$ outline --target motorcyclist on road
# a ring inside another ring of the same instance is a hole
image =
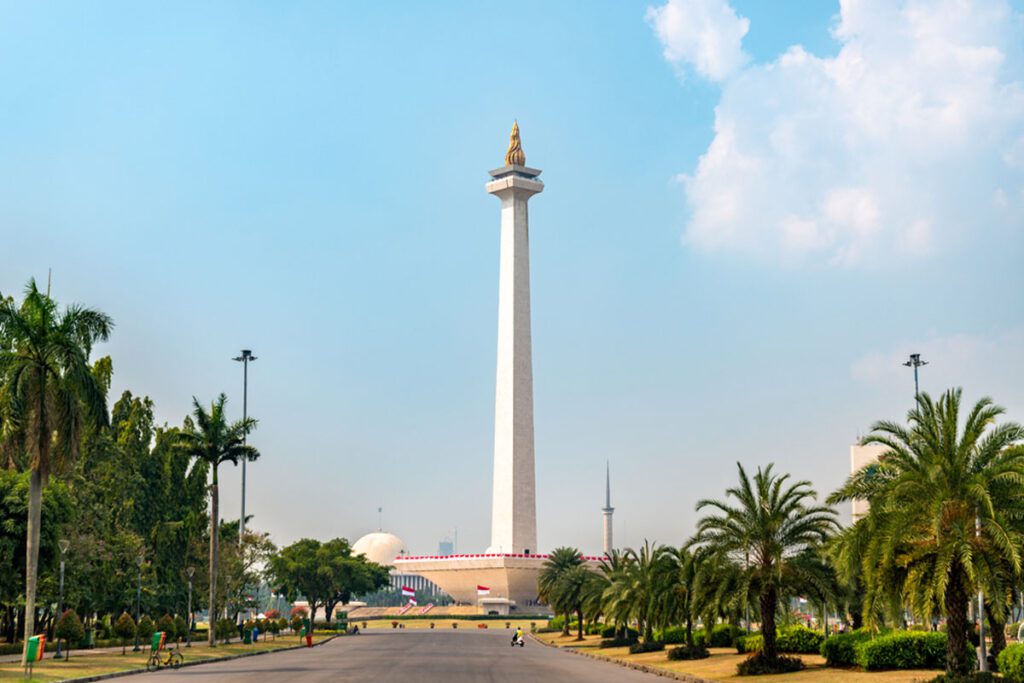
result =
[[[523,636],[523,631],[521,626],[517,626],[514,632],[512,642],[513,640],[513,644],[517,644],[522,640]]]

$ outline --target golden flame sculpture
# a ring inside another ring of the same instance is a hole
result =
[[[517,121],[515,121],[510,136],[510,140],[509,147],[505,156],[505,162],[507,166],[515,165],[524,166],[526,158],[523,150],[521,144],[520,134]]]

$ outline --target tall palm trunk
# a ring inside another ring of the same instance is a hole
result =
[[[564,615],[564,620],[563,627],[562,636],[570,636],[570,621],[571,613],[567,611]]]
[[[583,616],[582,609],[577,608],[576,614],[577,612],[578,625],[577,632],[578,630],[577,640],[584,640],[583,630],[584,632],[583,620]]]
[[[778,655],[776,640],[776,626],[775,619],[778,599],[776,589],[772,587],[763,590],[760,596],[760,605],[762,621],[761,628],[761,633],[763,641],[762,653],[764,657],[770,660],[776,659]]]
[[[219,490],[216,463],[212,469],[210,538],[209,561],[210,565],[209,574],[209,624],[208,639],[210,648],[216,646],[215,626],[216,622],[216,597],[218,554],[218,533],[219,501]]]
[[[959,675],[969,675],[975,666],[968,644],[968,629],[967,616],[969,599],[965,583],[963,570],[958,562],[954,562],[950,570],[950,575],[945,596],[945,606],[947,618],[947,640],[946,667],[948,672]]]
[[[1005,608],[995,606],[990,602],[986,602],[984,606],[992,642],[988,655],[994,658],[998,657],[999,653],[1006,648],[1006,613]]]
[[[38,469],[33,467],[30,476],[29,498],[27,528],[26,559],[26,600],[25,605],[23,665],[27,664],[26,659],[29,638],[34,635],[35,623],[35,611],[41,516],[42,477]]]

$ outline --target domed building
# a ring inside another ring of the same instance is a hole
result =
[[[396,535],[379,530],[367,534],[358,539],[352,546],[353,555],[363,555],[367,560],[390,568],[390,588],[396,592],[400,592],[403,586],[411,588],[419,594],[429,597],[443,595],[442,591],[433,583],[424,577],[418,575],[399,573],[395,568],[395,563],[397,559],[408,555],[404,542]]]

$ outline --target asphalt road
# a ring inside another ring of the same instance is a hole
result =
[[[653,683],[658,677],[546,647],[528,639],[525,648],[509,647],[510,633],[504,630],[472,631],[409,629],[397,631],[368,631],[356,636],[339,638],[315,648],[275,653],[146,674],[134,677],[154,681],[187,681],[191,683],[258,680],[266,673],[266,681],[372,681],[386,683],[461,683],[542,681],[548,683],[583,681],[590,683]]]

